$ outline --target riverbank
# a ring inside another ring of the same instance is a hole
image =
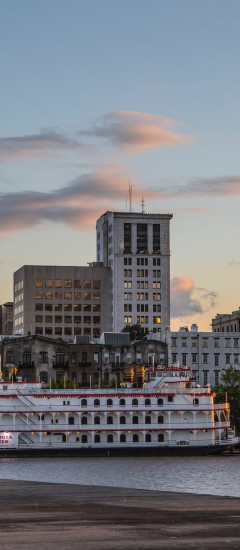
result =
[[[43,483],[7,480],[0,480],[1,508],[0,522],[1,530],[1,550],[147,550],[164,549],[175,550],[198,549],[205,550],[240,549],[240,498],[234,498],[117,488],[76,485]]]

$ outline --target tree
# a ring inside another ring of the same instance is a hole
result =
[[[221,402],[225,402],[226,398],[230,405],[230,419],[231,425],[235,426],[237,433],[240,433],[240,371],[231,365],[221,376],[221,383],[215,386],[213,390],[216,394],[216,401]]]
[[[123,328],[122,332],[126,332],[130,333],[130,339],[131,341],[138,340],[144,340],[149,332],[148,330],[143,328],[141,325],[137,323],[132,325],[128,324]]]

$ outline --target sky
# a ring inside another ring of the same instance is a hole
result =
[[[0,0],[0,69],[1,73],[0,104],[0,303],[12,300],[13,272],[25,264],[50,265],[84,265],[96,259],[95,231],[96,219],[107,210],[124,211],[130,207],[127,201],[129,182],[132,186],[132,211],[141,211],[142,196],[148,213],[173,213],[171,224],[171,330],[197,323],[200,331],[211,331],[211,320],[219,313],[229,313],[239,308],[239,286],[240,264],[238,238],[239,230],[240,182],[240,106],[239,35],[240,2],[234,0],[75,0]]]

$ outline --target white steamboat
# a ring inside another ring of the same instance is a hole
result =
[[[214,396],[209,387],[200,388],[191,379],[189,369],[176,367],[170,368],[146,369],[146,379],[143,388],[135,388],[133,384],[127,383],[120,389],[80,389],[69,390],[43,389],[40,383],[0,383],[0,455],[54,456],[88,456],[95,455],[104,456],[206,454],[221,452],[231,442],[226,438],[230,428],[228,403],[214,404]]]

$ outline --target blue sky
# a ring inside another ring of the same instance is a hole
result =
[[[95,259],[95,218],[108,209],[125,209],[129,179],[133,187],[133,209],[138,212],[143,194],[148,212],[174,212],[171,228],[172,328],[197,322],[201,330],[209,330],[212,316],[238,309],[238,286],[240,263],[238,246],[240,177],[239,156],[240,133],[239,128],[239,33],[240,3],[233,0],[148,0],[99,0],[95,1],[59,0],[7,0],[2,0],[0,26],[1,65],[0,184],[0,230],[1,302],[12,300],[12,273],[23,264],[58,264],[83,265]]]

